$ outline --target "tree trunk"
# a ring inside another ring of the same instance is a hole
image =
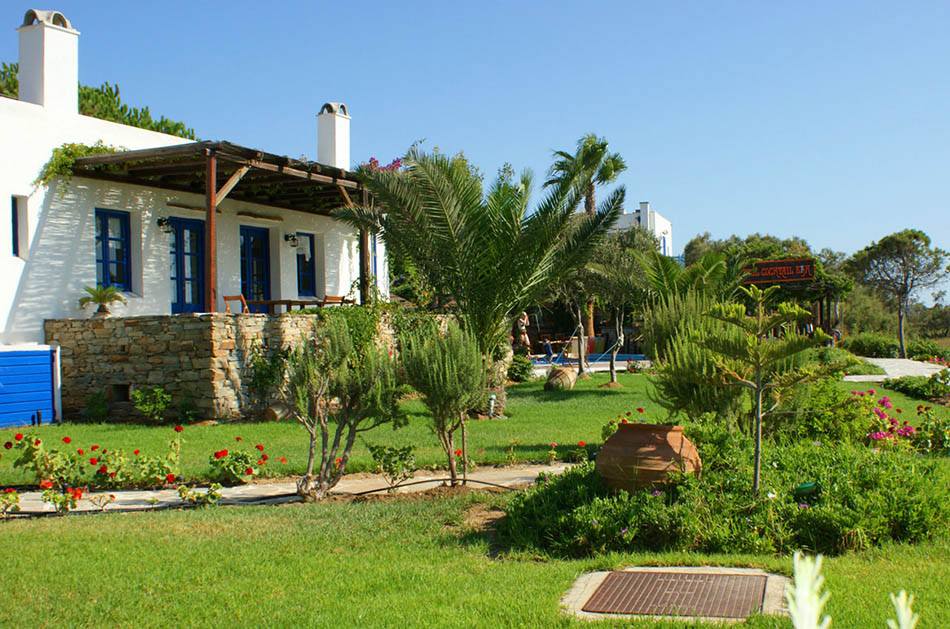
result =
[[[460,421],[462,446],[461,448],[462,452],[462,471],[463,477],[462,484],[467,485],[468,458],[467,455],[467,438],[465,418],[463,414]]]
[[[578,327],[578,368],[577,372],[578,378],[586,378],[588,375],[585,365],[586,359],[586,339],[584,331],[581,306],[579,304],[576,308]]]
[[[623,313],[622,309],[615,309],[614,314],[614,320],[616,337],[611,350],[610,365],[610,383],[617,384],[616,358],[624,339],[623,330]]]
[[[595,186],[592,180],[588,185],[585,195],[585,211],[587,215],[591,217],[595,216],[596,212]],[[586,304],[586,324],[585,333],[588,338],[592,338],[595,336],[594,321],[594,302],[592,298],[588,298]]]
[[[442,438],[446,448],[450,479],[450,486],[455,487],[457,484],[457,472],[456,459],[454,449],[454,444],[453,431],[447,431]]]
[[[905,325],[904,327],[905,313],[904,306],[902,300],[898,300],[898,325],[899,347],[899,358],[907,358],[907,355],[905,345]]]
[[[762,398],[763,394],[761,384],[757,382],[755,392],[755,434],[754,467],[753,492],[758,493],[760,487],[761,469],[762,437]]]
[[[297,481],[297,493],[306,500],[311,500],[316,499],[315,492],[318,486],[314,477],[313,470],[315,464],[316,448],[316,431],[310,431],[310,435],[307,464],[305,474]]]

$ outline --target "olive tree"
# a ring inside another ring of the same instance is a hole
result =
[[[288,358],[287,396],[296,418],[308,431],[309,445],[306,471],[297,484],[298,493],[306,500],[323,499],[342,477],[356,439],[359,434],[385,424],[398,428],[406,423],[406,417],[399,404],[400,389],[397,382],[395,361],[387,352],[375,346],[371,340],[360,347],[353,343],[346,321],[341,317],[330,317],[318,327],[311,339],[295,348]]]
[[[462,329],[453,321],[449,321],[444,334],[434,326],[428,326],[413,334],[409,334],[401,340],[401,362],[407,382],[420,393],[432,417],[432,427],[446,455],[452,486],[457,484],[455,433],[461,431],[461,457],[463,464],[463,479],[467,479],[467,448],[465,421],[469,410],[476,407],[484,400],[487,384],[487,372],[484,358],[473,335]]]

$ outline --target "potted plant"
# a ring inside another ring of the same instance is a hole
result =
[[[79,299],[79,304],[80,308],[84,308],[90,304],[96,304],[98,307],[93,316],[95,318],[101,318],[108,317],[111,313],[108,306],[113,303],[126,303],[126,300],[119,289],[114,286],[104,286],[98,285],[95,287],[85,287],[85,292],[88,293]]]

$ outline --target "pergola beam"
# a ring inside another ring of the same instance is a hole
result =
[[[250,170],[250,166],[242,166],[235,171],[224,185],[216,192],[215,207],[217,207],[238,184],[244,176]]]

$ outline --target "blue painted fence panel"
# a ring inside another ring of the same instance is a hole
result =
[[[43,350],[0,351],[0,427],[29,425],[35,421],[39,412],[45,424],[54,420],[54,401],[53,368],[54,354],[52,350]]]

